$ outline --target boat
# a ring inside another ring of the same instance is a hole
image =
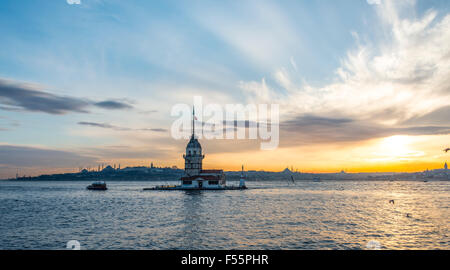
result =
[[[87,187],[88,190],[107,190],[106,182],[102,181],[104,182],[99,181],[97,182],[95,182],[88,186]]]

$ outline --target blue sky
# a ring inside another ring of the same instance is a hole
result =
[[[380,78],[376,72],[385,64],[394,69],[411,65],[400,52],[406,52],[406,42],[419,49],[421,45],[413,40],[419,36],[431,36],[436,39],[434,43],[425,44],[430,51],[441,46],[436,55],[422,57],[440,60],[445,55],[448,45],[437,39],[435,32],[440,31],[449,12],[449,2],[442,0],[382,2],[370,5],[366,0],[314,1],[149,1],[81,0],[80,4],[68,4],[66,0],[27,0],[19,1],[2,0],[0,4],[0,79],[5,84],[49,93],[62,102],[70,101],[74,107],[56,113],[17,103],[17,97],[11,104],[11,97],[0,98],[0,144],[77,153],[81,160],[67,164],[67,168],[83,166],[83,156],[99,162],[121,161],[129,164],[159,160],[165,165],[181,163],[178,156],[184,143],[172,141],[169,134],[161,131],[171,126],[170,107],[179,102],[190,104],[194,95],[201,95],[210,102],[222,103],[263,102],[262,89],[269,89],[270,96],[286,108],[281,120],[292,120],[305,115],[348,118],[354,121],[371,121],[375,124],[397,126],[412,117],[419,117],[443,107],[447,97],[445,93],[425,106],[403,98],[419,86],[404,86],[406,91],[392,99],[392,92],[375,91],[368,80],[357,86],[366,68],[381,86],[393,78]],[[398,100],[398,104],[374,107],[365,104],[358,115],[353,114],[359,104],[379,99],[374,92],[383,93],[386,100]],[[354,92],[341,89],[367,86],[370,91],[360,93],[360,99],[355,98]],[[94,105],[103,101],[113,101],[127,106],[108,108]],[[399,111],[382,121],[375,116],[395,107]],[[418,58],[413,64],[417,69],[405,75],[408,79],[422,69],[422,60]],[[3,162],[4,170],[10,174],[14,167],[24,167],[19,163]],[[398,56],[395,67],[385,59],[388,54]],[[120,150],[124,147],[136,152],[136,159]],[[444,70],[446,62],[426,64]],[[398,80],[404,79],[396,69],[389,73]],[[397,135],[397,132],[387,132],[367,139],[388,135]],[[359,61],[378,64],[365,68]],[[81,125],[80,122],[96,123],[104,126]],[[426,83],[439,85],[440,77]],[[405,104],[415,104],[414,111]],[[152,129],[143,134],[138,129]],[[432,17],[428,23],[425,19],[431,13]],[[133,132],[111,126],[135,130]],[[83,102],[79,107],[72,102]],[[211,151],[220,154],[220,148]],[[423,73],[431,71],[423,67]],[[409,32],[416,27],[418,32]],[[404,27],[406,21],[411,27]],[[433,88],[433,94],[440,92]],[[446,32],[439,35],[446,37]]]

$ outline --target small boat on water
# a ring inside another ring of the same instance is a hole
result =
[[[86,188],[89,190],[107,190],[106,182],[102,181],[104,182],[98,181],[93,183]]]

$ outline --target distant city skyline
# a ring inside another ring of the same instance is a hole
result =
[[[280,104],[280,139],[278,149],[261,151],[259,140],[200,140],[206,152],[204,167],[238,171],[243,163],[248,170],[280,171],[291,166],[304,172],[414,172],[441,168],[450,155],[442,150],[450,146],[450,6],[447,0],[361,1],[150,1],[86,0],[79,1],[5,0],[0,2],[0,178],[14,177],[19,169],[21,175],[34,175],[75,171],[81,167],[95,167],[101,164],[120,164],[124,166],[148,166],[152,161],[159,165],[184,167],[181,155],[187,140],[174,140],[170,134],[170,128],[175,118],[170,115],[171,109],[177,103],[191,104],[194,96],[202,96],[205,104]]]

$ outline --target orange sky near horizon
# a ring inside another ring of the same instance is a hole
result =
[[[236,151],[226,152],[218,151],[211,153],[216,142],[200,140],[205,156],[203,163],[204,169],[223,169],[227,171],[239,171],[243,163],[246,170],[282,171],[286,168],[305,173],[336,173],[342,170],[348,173],[403,172],[418,172],[443,168],[448,156],[443,150],[450,139],[450,135],[402,136],[401,135],[359,142],[316,144],[294,147],[280,147],[274,150],[255,150],[240,152]],[[150,166],[151,162],[157,167],[171,167],[175,165],[179,168],[184,169],[183,149],[177,150],[173,149],[169,157],[161,159],[153,159],[141,158],[105,160],[81,167],[97,171],[99,164],[124,167],[135,166]],[[19,168],[19,175],[35,176],[43,174],[48,174],[72,172],[77,172],[80,168],[44,168],[33,167],[29,168]],[[237,143],[231,140],[222,141],[225,145]]]
[[[320,173],[334,173],[343,170],[350,173],[363,172],[416,172],[442,168],[447,160],[447,155],[443,150],[446,146],[445,142],[450,140],[450,135],[433,135],[431,136],[394,136],[355,143],[355,142],[338,144],[332,143],[321,145],[314,144],[306,146],[279,148],[275,150],[254,150],[243,152],[223,152],[211,153],[205,145],[204,141],[200,140],[205,156],[203,163],[204,169],[221,169],[233,171],[240,170],[242,163],[247,170],[281,171],[288,167],[301,172]],[[157,160],[135,159],[104,160],[104,164],[121,164],[122,168],[126,166],[148,166],[152,162],[157,166],[167,167],[176,166],[184,169],[184,161],[182,157],[184,152],[172,153],[170,158]],[[214,141],[208,141],[208,146],[214,145]],[[234,144],[231,140],[224,143]]]

